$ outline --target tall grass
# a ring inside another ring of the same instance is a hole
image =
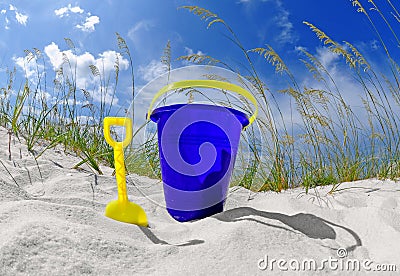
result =
[[[334,74],[312,52],[301,50],[299,61],[318,85],[314,87],[303,87],[304,75],[291,71],[290,67],[271,45],[246,49],[228,23],[213,12],[197,6],[186,6],[180,7],[203,20],[209,30],[219,24],[226,32],[226,37],[237,49],[247,63],[244,69],[211,56],[194,54],[176,58],[198,64],[218,65],[243,75],[254,87],[261,114],[254,125],[246,129],[250,160],[238,160],[242,168],[233,180],[234,184],[258,191],[272,190],[277,191],[302,186],[307,190],[319,185],[333,184],[332,192],[338,187],[338,183],[374,177],[394,179],[400,177],[400,138],[399,134],[400,86],[400,69],[398,59],[386,42],[391,39],[400,47],[398,35],[390,23],[400,24],[398,11],[391,1],[386,1],[391,9],[389,17],[380,8],[381,2],[368,1],[368,7],[364,7],[360,1],[351,1],[352,5],[367,18],[387,57],[387,70],[383,72],[373,66],[356,46],[349,42],[338,42],[312,23],[305,21],[304,25],[312,31],[327,50],[341,58],[347,71],[356,81],[363,110],[355,109],[346,96],[352,91],[342,91]],[[63,62],[50,86],[47,82],[45,58],[39,49],[25,50],[27,63],[35,64],[37,77],[24,80],[20,86],[16,85],[16,69],[7,70],[7,81],[0,89],[0,124],[18,137],[22,137],[27,141],[28,149],[37,159],[47,150],[57,145],[62,145],[65,151],[72,152],[82,159],[74,167],[88,164],[96,173],[101,173],[100,163],[113,166],[112,151],[103,138],[102,127],[103,118],[111,114],[119,79],[119,59],[117,55],[113,76],[105,74],[103,69],[90,64],[90,71],[97,84],[89,88],[77,87],[77,66],[64,53]],[[155,135],[150,135],[142,145],[130,151],[126,162],[128,171],[160,178],[157,142]],[[261,57],[275,70],[277,78],[285,78],[287,85],[278,91],[271,90],[256,67],[254,60]],[[126,42],[117,32],[116,37],[120,54],[129,60],[133,100],[135,96],[135,82],[132,57]],[[172,58],[171,45],[169,41],[160,60],[170,73]],[[386,38],[380,32],[371,13],[375,13],[389,30],[393,38]],[[290,114],[284,113],[280,105],[282,96],[290,102]],[[71,52],[76,53],[75,45],[71,39],[64,39]],[[197,90],[177,91],[186,93],[190,103]],[[99,91],[101,100],[99,104],[92,99],[94,91]],[[112,94],[111,103],[107,103],[106,96]],[[244,102],[245,108],[250,109],[250,103]],[[295,122],[296,115],[300,119],[300,123]]]
[[[137,147],[129,148],[126,153],[126,160],[125,164],[129,173],[135,173],[144,176],[161,179],[161,172],[159,156],[157,134],[156,132],[152,133],[145,133],[148,134],[143,143]],[[172,53],[170,41],[168,40],[164,48],[163,53],[160,59],[161,65],[162,63],[165,68],[168,75],[167,80],[169,81],[172,65],[171,66]],[[144,124],[139,127],[137,132],[133,134],[133,136],[137,135],[140,131],[146,127],[149,122],[145,122]],[[134,104],[132,101],[132,109],[128,114],[132,116],[135,111],[134,108]],[[165,97],[162,102],[165,104]]]
[[[30,153],[37,159],[47,150],[61,144],[64,150],[74,154],[82,160],[73,167],[78,168],[86,163],[95,172],[101,174],[100,162],[113,167],[112,149],[106,144],[103,135],[102,122],[105,117],[110,115],[119,80],[119,57],[116,56],[114,67],[114,76],[106,75],[103,68],[99,68],[94,64],[89,66],[92,77],[96,81],[92,88],[77,87],[77,63],[70,60],[67,55],[63,52],[63,63],[57,71],[56,76],[51,85],[48,85],[46,71],[45,60],[41,51],[36,48],[32,50],[25,50],[26,57],[25,62],[36,69],[36,77],[26,78],[19,89],[15,89],[15,69],[7,72],[8,78],[7,84],[1,88],[0,107],[0,125],[7,128],[18,137],[23,137],[26,141]],[[129,51],[123,47],[124,39],[117,33],[117,41],[122,55],[127,56],[132,64]],[[75,45],[71,39],[66,38],[65,41],[72,53],[76,53]],[[100,102],[94,102],[93,93],[100,93]],[[105,97],[111,94],[111,104]]]
[[[241,178],[240,185],[260,191],[269,190],[279,191],[292,187],[303,186],[307,190],[319,185],[333,184],[332,192],[336,189],[338,183],[374,177],[395,179],[400,176],[399,124],[400,72],[398,63],[372,19],[370,12],[376,12],[385,23],[400,48],[399,38],[385,15],[374,1],[368,1],[371,9],[365,9],[359,1],[350,1],[354,6],[367,17],[388,58],[389,75],[373,67],[357,47],[346,41],[340,44],[312,23],[304,22],[330,52],[341,57],[348,68],[348,72],[355,78],[360,94],[363,110],[355,110],[351,104],[347,103],[345,95],[355,91],[341,91],[335,78],[317,57],[305,50],[301,50],[300,61],[318,84],[318,88],[302,87],[299,83],[304,77],[300,78],[290,70],[278,53],[270,46],[245,49],[237,36],[225,21],[212,12],[197,6],[182,6],[187,10],[207,23],[207,29],[219,23],[227,32],[228,38],[248,62],[248,67],[241,70],[250,73],[247,77],[253,84],[257,91],[257,98],[262,111],[257,121],[263,143],[262,151],[252,149],[253,157]],[[254,55],[262,56],[275,69],[277,76],[287,80],[288,86],[278,91],[270,91],[255,68],[253,59]],[[198,64],[218,64],[232,70],[233,67],[213,57],[194,54],[178,58]],[[278,97],[287,96],[293,104],[291,114],[283,116]],[[391,12],[399,24],[397,8],[389,1]],[[249,129],[250,133],[250,144],[258,144],[253,129]],[[301,119],[301,126],[295,126],[292,117],[296,113]]]

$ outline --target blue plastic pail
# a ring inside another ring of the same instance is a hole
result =
[[[241,130],[252,122],[256,114],[249,119],[243,112],[234,109],[221,106],[202,104],[179,104],[157,108],[151,113],[150,119],[157,123],[159,153],[162,179],[167,211],[175,219],[182,222],[206,217],[223,211],[224,202],[226,198],[239,144]],[[197,86],[208,87],[222,86],[226,87],[227,83],[214,81],[201,81]],[[237,92],[238,88],[234,87],[233,91]],[[251,98],[252,103],[255,98]]]
[[[160,161],[165,199],[168,212],[178,221],[186,221],[203,218],[222,211],[224,202],[226,197],[234,164],[242,128],[250,124],[246,114],[236,110],[219,106],[200,104],[179,104],[155,109],[150,118],[157,123]],[[218,126],[214,123],[218,119]],[[186,122],[191,122],[188,126]],[[220,126],[224,126],[223,130]]]

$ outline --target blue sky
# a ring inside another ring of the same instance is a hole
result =
[[[224,35],[226,31],[219,23],[206,30],[207,24],[186,10],[177,8],[183,5],[197,5],[212,11],[225,20],[234,30],[246,49],[271,45],[284,59],[286,63],[294,72],[300,84],[314,85],[309,74],[302,77],[303,66],[298,59],[302,57],[297,49],[304,48],[317,56],[331,69],[344,89],[354,89],[353,81],[336,68],[341,59],[322,48],[322,44],[303,22],[305,20],[314,24],[340,43],[345,40],[354,44],[373,62],[385,70],[382,59],[384,52],[366,17],[362,13],[358,13],[350,0],[322,1],[312,0],[294,1],[272,0],[205,0],[201,1],[187,0],[177,0],[65,1],[8,1],[0,0],[0,80],[3,86],[6,78],[5,70],[16,67],[18,72],[17,85],[23,83],[25,74],[33,80],[35,67],[27,63],[23,49],[38,48],[44,56],[47,84],[51,85],[57,69],[62,63],[62,53],[66,54],[71,61],[77,62],[78,72],[77,83],[80,88],[95,87],[95,81],[90,74],[89,65],[93,64],[104,68],[107,74],[111,73],[118,49],[114,32],[120,33],[125,39],[132,53],[137,89],[166,70],[159,61],[167,41],[171,41],[173,59],[183,55],[193,53],[206,54],[225,61],[238,68],[246,62],[241,53]],[[128,60],[120,56],[121,80],[117,89],[117,104],[122,107],[129,107],[131,92]],[[281,76],[274,73],[274,69],[256,54],[250,54],[263,79],[272,90],[285,87],[286,82]],[[394,56],[399,56],[400,52],[396,42],[375,12],[369,11],[388,42]],[[398,31],[400,25],[390,13],[387,1],[379,1],[384,11],[389,11],[389,18]],[[63,38],[71,38],[76,47],[75,52],[70,50]],[[173,61],[173,69],[186,65],[183,61]],[[367,1],[360,1],[367,8],[371,6]],[[93,99],[100,99],[93,88]],[[45,92],[51,94],[51,90]]]

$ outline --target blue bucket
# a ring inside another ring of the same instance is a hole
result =
[[[204,218],[222,211],[228,191],[232,171],[234,166],[242,129],[251,123],[254,117],[249,118],[242,112],[228,107],[204,104],[176,104],[155,109],[150,115],[150,119],[157,123],[159,153],[162,179],[167,212],[176,220],[181,222]],[[201,81],[202,84],[211,81]]]

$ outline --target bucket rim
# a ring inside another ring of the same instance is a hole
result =
[[[219,109],[223,108],[228,110],[236,116],[236,117],[243,118],[243,120],[239,119],[240,123],[241,123],[243,128],[249,125],[250,122],[248,116],[243,112],[239,110],[232,108],[220,105],[216,105],[199,103],[192,103],[188,104],[174,104],[166,106],[162,106],[155,109],[153,111],[150,115],[150,119],[155,122],[158,121],[155,119],[158,114],[165,112],[175,111],[181,108],[182,107],[190,105],[190,106],[203,107],[218,109]]]

